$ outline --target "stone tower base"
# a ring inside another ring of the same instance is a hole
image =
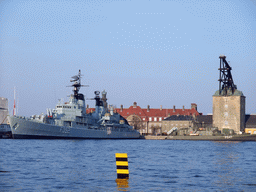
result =
[[[245,124],[245,96],[243,96],[242,92],[237,90],[235,90],[235,91],[232,95],[222,96],[224,95],[219,95],[219,91],[215,91],[217,92],[213,95],[213,126],[216,127],[223,132],[223,129],[233,129],[237,135],[240,131],[244,132]]]

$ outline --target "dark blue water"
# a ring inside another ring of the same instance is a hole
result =
[[[193,141],[151,140],[9,140],[2,139],[0,142],[0,191],[256,191],[256,142],[227,142]],[[120,183],[116,181],[116,176],[115,153],[128,153],[130,179],[126,182]]]

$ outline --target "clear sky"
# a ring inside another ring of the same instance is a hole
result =
[[[136,101],[138,105],[146,109],[148,104],[152,108],[157,108],[161,105],[165,108],[170,108],[174,105],[178,108],[190,108],[190,103],[197,103],[198,111],[204,114],[212,113],[212,96],[218,88],[219,66],[219,54],[225,54],[231,66],[234,82],[246,97],[246,113],[256,113],[255,93],[256,67],[256,1],[244,0],[134,0],[40,0],[7,0],[0,2],[0,96],[8,98],[10,112],[12,111],[13,99],[13,90],[16,86],[19,107],[18,114],[28,116],[35,114],[46,113],[46,108],[54,108],[59,99],[63,97],[66,102],[73,88],[65,86],[70,85],[70,77],[77,74],[80,68],[83,75],[82,83],[90,86],[80,90],[88,98],[93,98],[95,90],[107,91],[108,102],[119,107],[122,103],[126,109]],[[87,103],[91,108],[96,104],[88,99]]]

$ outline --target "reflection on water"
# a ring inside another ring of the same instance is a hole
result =
[[[242,170],[239,167],[239,159],[241,155],[237,150],[237,145],[241,142],[225,141],[223,142],[214,142],[216,146],[215,151],[214,150],[215,155],[213,157],[213,162],[215,170],[219,170],[217,172],[217,177],[215,181],[214,180],[214,185],[215,185],[221,188],[230,187],[234,186],[236,181],[238,181],[236,175],[241,173]]]
[[[116,179],[117,189],[119,191],[129,191],[129,183],[128,179]]]

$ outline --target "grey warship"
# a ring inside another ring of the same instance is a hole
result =
[[[30,117],[14,116],[8,116],[12,133],[12,137],[15,139],[136,139],[140,137],[139,132],[133,129],[123,117],[117,113],[114,113],[113,106],[108,109],[106,101],[106,92],[102,91],[102,98],[100,98],[100,92],[95,90],[95,98],[92,98],[96,101],[95,112],[86,114],[86,111],[84,95],[78,92],[83,85],[81,85],[81,73],[80,69],[78,75],[73,76],[71,80],[74,94],[71,94],[68,102],[63,103],[59,102],[53,110],[47,109],[46,115],[43,114],[39,115],[34,115]]]

